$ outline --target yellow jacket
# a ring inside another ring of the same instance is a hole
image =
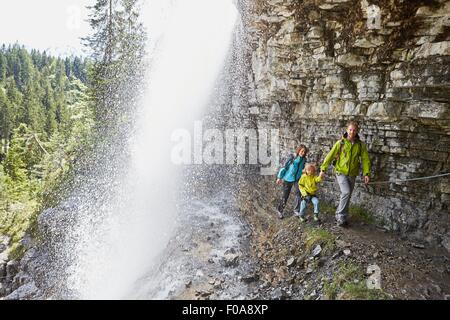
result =
[[[298,184],[299,184],[299,188],[302,195],[303,196],[311,195],[315,195],[317,191],[318,187],[317,188],[317,183],[321,182],[323,180],[319,177],[321,176],[307,175],[305,172],[301,177]]]

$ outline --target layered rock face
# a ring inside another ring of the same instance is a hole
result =
[[[401,180],[450,172],[450,1],[352,0],[263,0],[240,2],[247,33],[247,77],[248,96],[241,109],[247,119],[253,119],[257,127],[279,128],[284,153],[300,143],[305,143],[310,149],[309,160],[321,162],[333,144],[344,133],[347,120],[354,119],[360,122],[360,135],[370,151],[373,171],[372,181]],[[351,200],[371,211],[384,227],[403,232],[410,236],[436,244],[450,245],[449,221],[450,181],[448,177],[414,182],[380,184],[357,188]],[[338,195],[337,185],[327,183],[323,188],[322,197],[336,202]],[[329,170],[329,182],[334,179]]]

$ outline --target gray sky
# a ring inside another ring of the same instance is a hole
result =
[[[86,23],[88,11],[85,7],[94,3],[94,0],[40,0],[36,1],[30,0],[1,0],[2,14],[0,20],[0,43],[4,43],[8,44],[17,42],[26,46],[26,47],[49,51],[53,54],[82,53],[82,46],[79,39],[89,34],[90,30],[88,23]]]

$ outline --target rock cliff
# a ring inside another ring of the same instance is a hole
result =
[[[298,143],[305,143],[310,149],[309,159],[320,163],[333,144],[345,130],[344,125],[349,118],[360,121],[362,140],[368,144],[373,170],[373,181],[401,180],[450,172],[450,31],[450,1],[352,0],[267,0],[267,1],[238,1],[244,20],[246,37],[244,47],[246,94],[232,109],[233,114],[252,120],[256,127],[279,128],[283,153],[292,150]],[[357,189],[352,200],[374,214],[379,223],[391,230],[399,231],[414,238],[449,247],[450,237],[448,205],[450,201],[450,182],[448,177],[414,182],[381,184]],[[337,188],[332,184],[326,184],[322,196],[333,202],[337,199]]]

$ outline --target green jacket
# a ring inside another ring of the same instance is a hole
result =
[[[347,134],[346,132],[343,137],[335,143],[333,147],[326,157],[323,163],[320,167],[321,171],[326,171],[329,166],[339,153],[339,155],[335,167],[335,172],[350,176],[355,176],[359,175],[361,163],[362,163],[363,176],[370,176],[370,171],[371,165],[367,149],[366,144],[361,141],[357,135],[353,144],[347,139],[346,140]],[[342,143],[342,149],[340,148]]]

